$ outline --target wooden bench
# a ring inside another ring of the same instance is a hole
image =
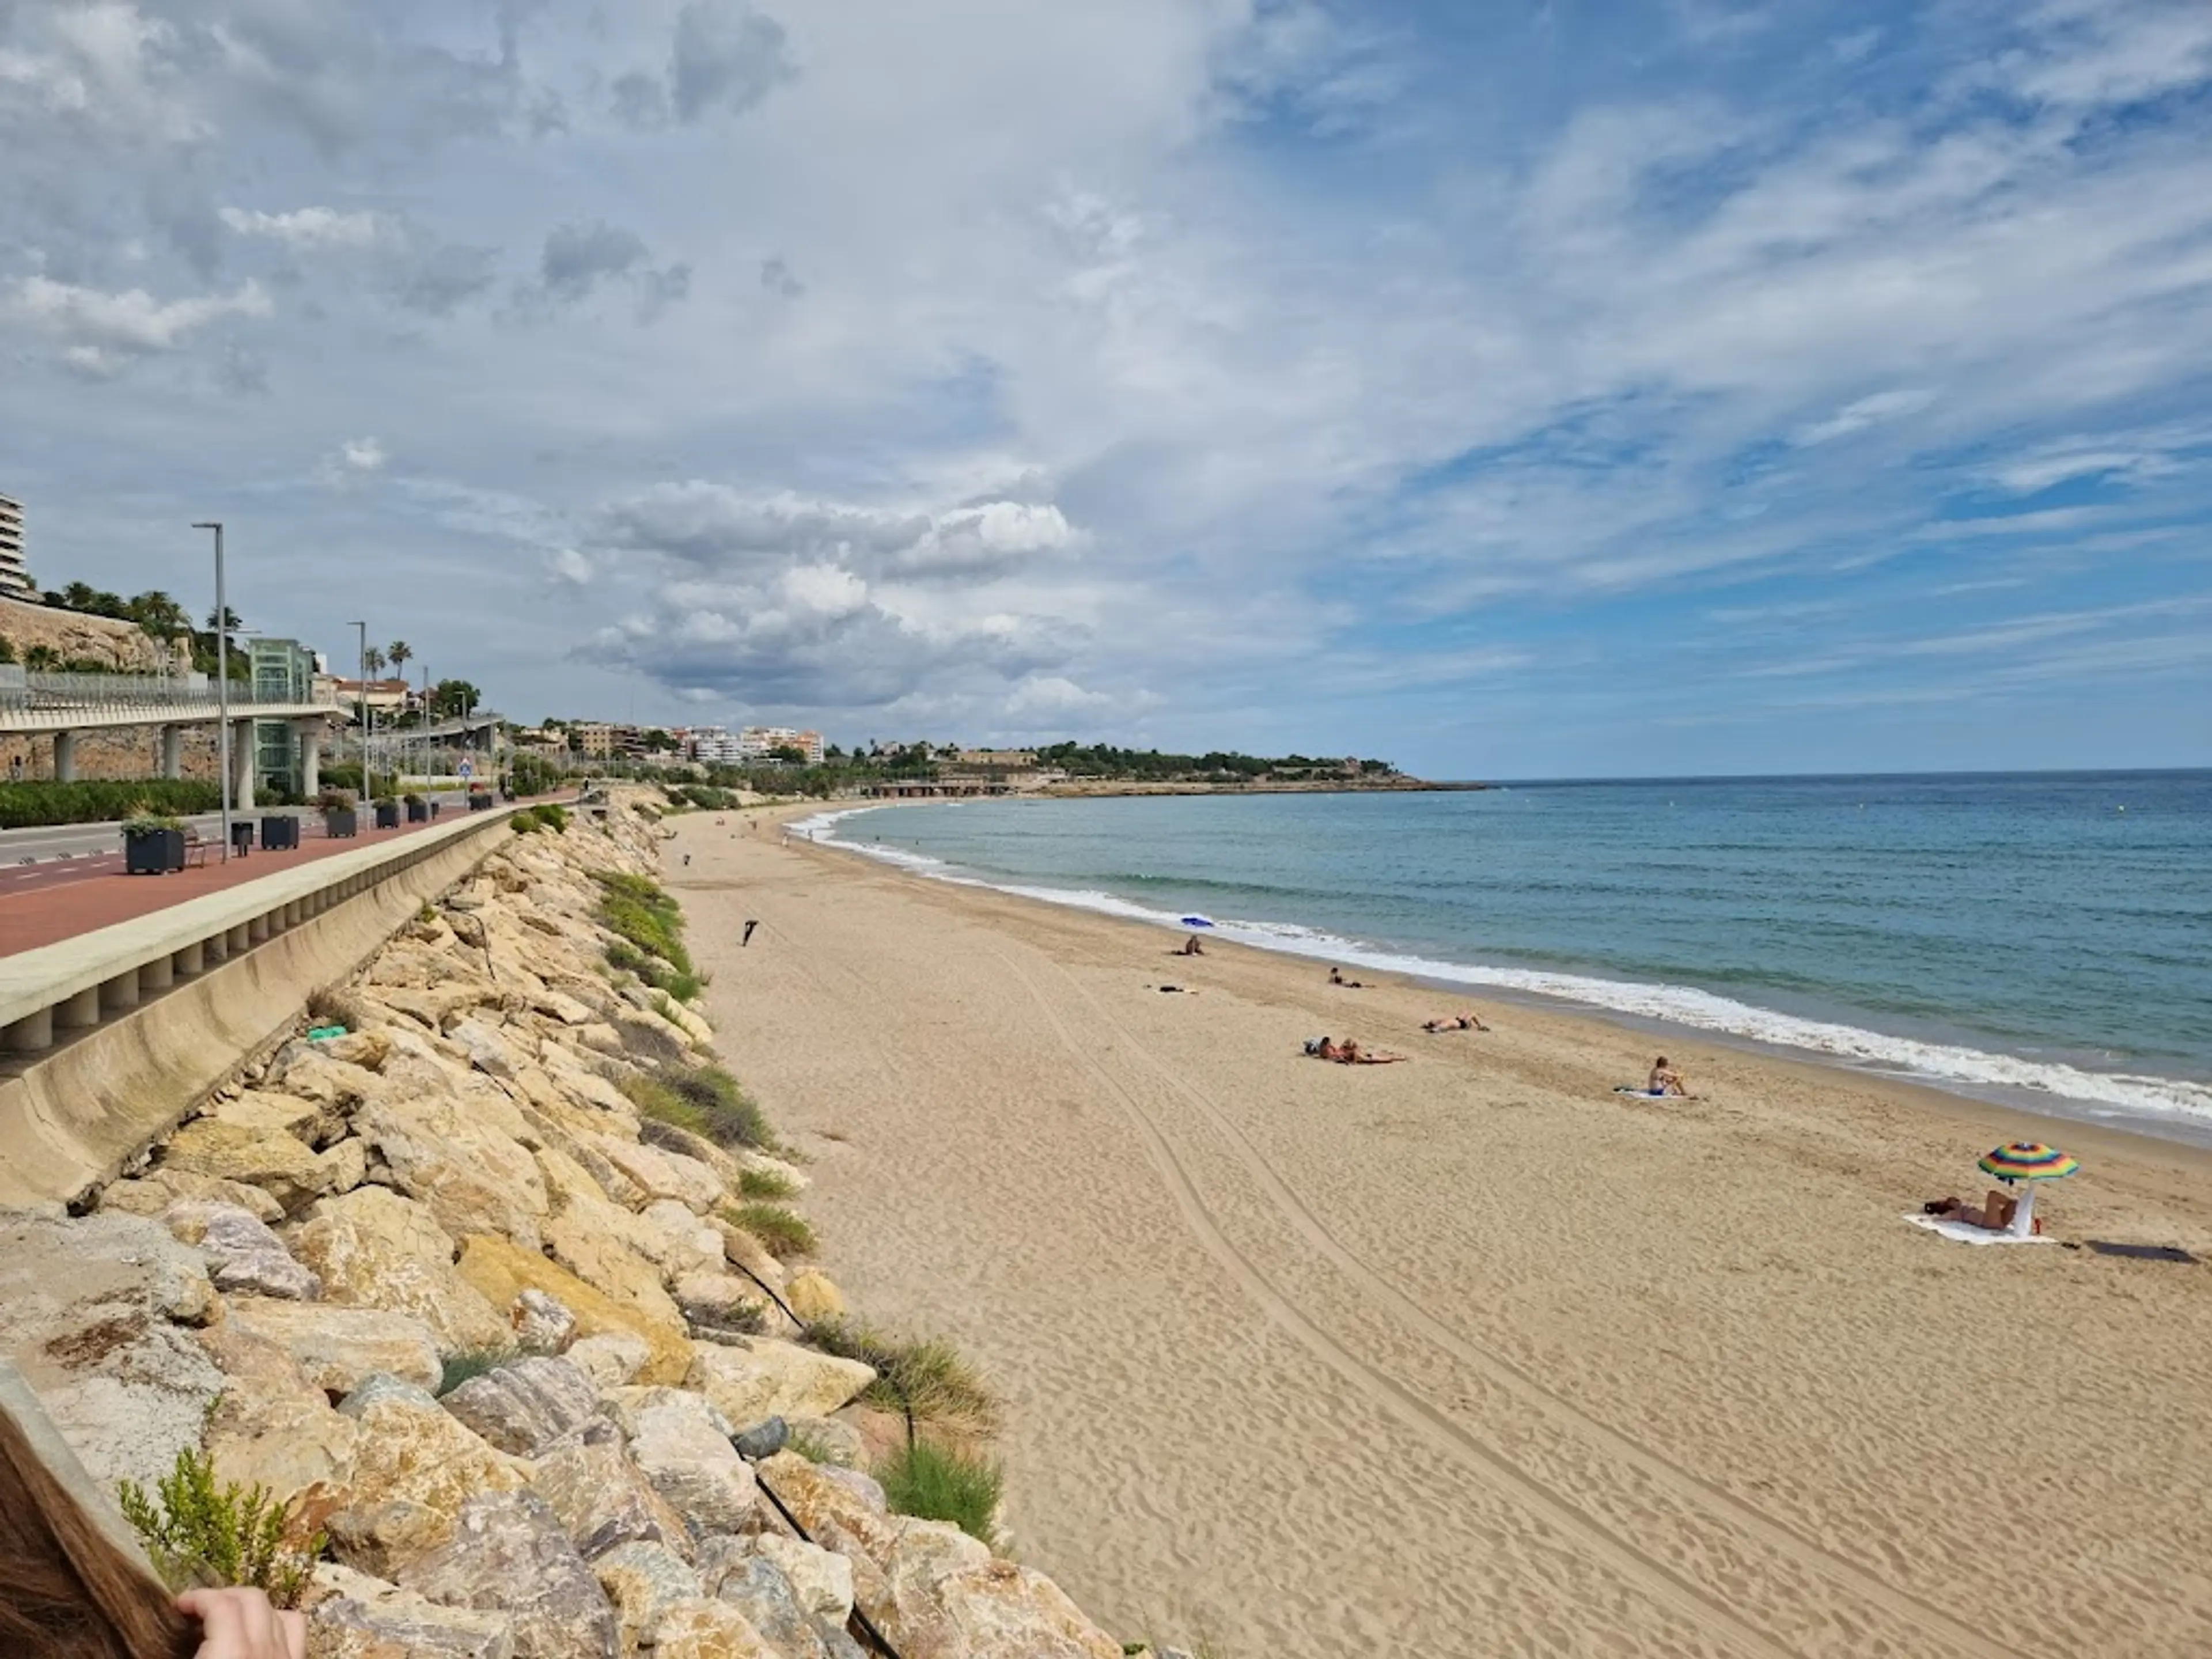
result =
[[[184,832],[185,860],[186,867],[204,866],[210,843],[203,837],[196,827],[187,826]]]

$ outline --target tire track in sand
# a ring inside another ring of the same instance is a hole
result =
[[[1168,1085],[1206,1117],[1285,1221],[1318,1253],[1372,1299],[1537,1414],[1626,1463],[1686,1507],[1717,1516],[1778,1554],[1843,1587],[1907,1626],[1921,1628],[1947,1650],[1986,1659],[2018,1659],[2015,1650],[1993,1642],[1974,1626],[1816,1541],[1587,1413],[1503,1355],[1457,1333],[1340,1241],[1210,1097],[1165,1064],[1066,968],[1052,963],[1102,1024],[1120,1036]]]
[[[1305,1315],[1224,1234],[1162,1131],[1128,1088],[1081,1042],[1046,994],[1012,957],[993,951],[1030,994],[1071,1056],[1092,1073],[1123,1108],[1188,1228],[1228,1273],[1287,1332],[1376,1407],[1447,1454],[1479,1465],[1501,1486],[1597,1562],[1691,1626],[1765,1659],[1800,1659],[1775,1637],[1662,1561],[1615,1534],[1601,1522],[1528,1474],[1420,1395],[1358,1358]]]

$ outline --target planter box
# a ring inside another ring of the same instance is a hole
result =
[[[183,870],[185,862],[185,833],[179,829],[125,834],[126,874],[163,873]]]
[[[398,803],[376,805],[374,809],[374,827],[379,830],[398,828],[400,821]]]
[[[264,816],[260,821],[260,844],[264,850],[295,849],[300,844],[300,829],[298,817],[288,814]]]
[[[349,809],[344,811],[326,811],[324,815],[327,835],[333,838],[349,838],[358,836],[358,815],[356,811]]]
[[[410,823],[428,822],[430,817],[430,807],[428,802],[410,802],[405,804],[406,821]]]
[[[495,805],[495,798],[489,793],[471,793],[468,799],[468,807],[471,811],[490,810]]]

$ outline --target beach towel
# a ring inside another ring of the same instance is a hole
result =
[[[1638,1098],[1673,1100],[1687,1102],[1698,1100],[1698,1097],[1674,1094],[1663,1090],[1649,1090],[1631,1085],[1615,1085],[1613,1092]]]
[[[1920,1212],[1910,1212],[1902,1218],[1913,1224],[1958,1243],[1977,1245],[2027,1243],[2046,1243],[2056,1242],[2044,1235],[2033,1234],[2024,1237],[1991,1230],[1972,1224],[1940,1218]]]

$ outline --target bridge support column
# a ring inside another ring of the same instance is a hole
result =
[[[75,781],[76,772],[74,750],[76,734],[73,732],[64,731],[55,732],[53,739],[54,775],[56,781],[67,782]]]
[[[161,727],[162,776],[168,779],[180,779],[183,775],[183,727],[176,726]]]
[[[88,1029],[99,1024],[100,1014],[100,987],[94,985],[77,993],[52,1011],[55,1025],[62,1029],[73,1030]]]
[[[234,722],[233,745],[234,775],[232,790],[234,812],[250,812],[254,805],[255,755],[254,750],[254,723],[251,720]]]
[[[53,1011],[50,1008],[37,1012],[8,1025],[0,1033],[0,1042],[11,1053],[37,1053],[52,1047],[53,1040]]]
[[[296,727],[301,743],[302,794],[312,802],[319,792],[319,769],[322,740],[325,724],[320,717],[299,722]]]

